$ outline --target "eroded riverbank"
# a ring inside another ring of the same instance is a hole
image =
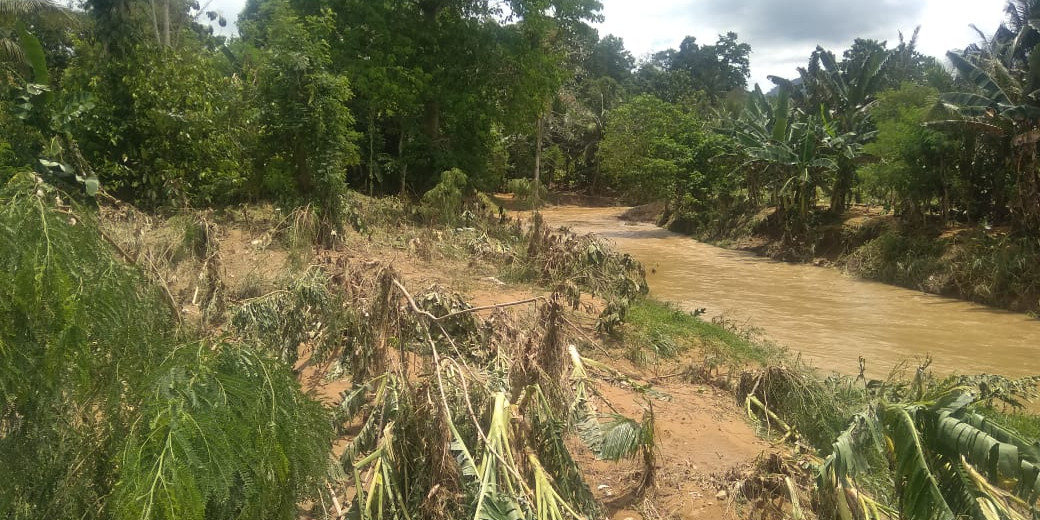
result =
[[[833,270],[779,262],[745,252],[722,249],[645,223],[624,222],[617,218],[626,208],[590,208],[562,205],[542,211],[550,224],[569,227],[579,232],[593,232],[609,240],[645,265],[653,297],[674,303],[687,310],[706,308],[708,317],[719,316],[762,329],[769,338],[789,347],[822,369],[849,374],[857,373],[859,356],[867,358],[867,377],[882,379],[903,359],[914,364],[928,354],[934,359],[932,367],[941,372],[965,374],[987,372],[1015,377],[1040,374],[1040,320],[967,302],[877,283],[854,279]]]

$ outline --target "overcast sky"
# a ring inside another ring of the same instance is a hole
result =
[[[766,78],[770,74],[790,78],[796,76],[796,67],[806,65],[813,49],[819,44],[839,55],[858,37],[888,40],[890,48],[898,44],[898,30],[909,38],[918,25],[922,26],[917,46],[920,52],[942,58],[947,50],[961,48],[979,39],[968,24],[975,24],[989,36],[1002,20],[1005,0],[643,0],[602,0],[605,20],[599,27],[601,34],[611,33],[623,38],[627,47],[637,58],[656,51],[677,47],[686,35],[696,36],[698,43],[714,44],[719,34],[732,31],[752,47],[750,85],[758,81],[766,91],[773,86]]]
[[[989,36],[1001,21],[1006,0],[602,0],[605,21],[598,26],[602,36],[613,34],[623,38],[628,49],[638,58],[657,51],[677,47],[686,35],[696,36],[698,43],[710,44],[715,42],[719,34],[731,31],[738,33],[740,41],[751,44],[751,85],[758,81],[766,91],[773,85],[765,77],[775,75],[792,78],[796,75],[795,67],[806,65],[811,52],[818,44],[839,54],[857,37],[887,40],[890,48],[898,44],[898,31],[902,31],[908,39],[917,25],[922,26],[918,47],[921,52],[942,58],[947,50],[962,48],[978,39],[969,25],[973,23]],[[246,0],[212,0],[209,8],[221,11],[232,24]]]

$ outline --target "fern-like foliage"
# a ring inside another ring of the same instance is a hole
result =
[[[139,272],[115,259],[100,235],[89,209],[71,203],[66,195],[30,175],[18,174],[0,190],[0,266],[6,274],[0,283],[0,518],[295,518],[295,504],[325,471],[332,430],[321,407],[303,396],[289,369],[244,346],[208,343],[179,335],[158,290]]]
[[[114,498],[118,518],[295,518],[297,501],[316,488],[325,472],[330,440],[330,429],[321,406],[300,393],[292,373],[281,364],[242,346],[197,344],[177,347],[154,372],[141,397],[142,407],[117,460],[121,471]]]
[[[264,348],[288,363],[295,363],[300,356],[299,347],[306,342],[313,345],[314,357],[322,360],[337,348],[342,338],[343,326],[342,302],[328,290],[329,276],[320,268],[311,268],[305,275],[293,280],[285,290],[269,294],[243,303],[232,314],[231,322],[235,329],[244,339]]]

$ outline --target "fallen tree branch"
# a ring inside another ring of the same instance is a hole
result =
[[[153,275],[158,280],[166,298],[165,301],[180,326],[183,324],[183,317],[165,279],[151,261],[151,259],[145,255],[149,262],[149,267]],[[102,230],[98,229],[99,233],[103,240],[113,247],[126,262],[132,265],[139,265],[139,263],[133,258],[113,239]]]
[[[527,484],[525,479],[509,462],[505,457],[493,448],[474,413],[470,404],[469,409],[471,417],[475,424],[478,436],[484,443],[487,450],[498,460],[500,464],[516,478],[528,497],[534,496],[534,493]],[[435,371],[444,412],[450,428],[454,429],[454,424],[450,413],[450,409],[444,389],[444,384],[441,373],[441,365],[439,352],[427,325],[423,330],[427,340],[431,347],[434,359]],[[419,307],[410,293],[396,278],[391,281],[405,297],[413,311],[435,322],[440,320],[436,317]],[[473,460],[467,449],[467,458]]]
[[[545,296],[540,296],[536,297],[530,298],[524,300],[474,307],[459,311],[453,312],[443,316],[434,319],[438,321],[454,317],[459,315],[493,309],[504,308],[526,304],[546,300]]]

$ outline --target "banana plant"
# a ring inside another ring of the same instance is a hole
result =
[[[863,145],[874,139],[877,133],[870,119],[869,111],[876,101],[874,96],[880,90],[884,77],[883,70],[893,53],[887,51],[877,50],[869,53],[846,70],[838,63],[834,54],[818,46],[812,58],[822,66],[810,66],[809,71],[802,75],[816,88],[822,106],[829,106],[829,113],[821,110],[822,117],[832,121],[833,131],[841,134],[843,143],[848,145],[838,157],[836,170],[831,190],[830,208],[833,213],[843,211],[848,203],[857,164]]]
[[[828,125],[825,115],[807,114],[791,107],[791,92],[789,84],[781,83],[779,93],[774,102],[770,102],[758,87],[751,93],[743,114],[738,120],[733,133],[747,160],[741,167],[764,172],[773,188],[774,197],[782,213],[794,215],[799,222],[806,222],[810,210],[815,206],[817,189],[837,168],[834,151],[838,136]]]
[[[934,113],[935,119],[930,126],[970,130],[995,137],[1003,149],[1011,151],[1007,159],[1007,167],[1016,177],[1013,197],[1014,223],[1025,232],[1040,230],[1040,169],[1037,154],[1040,141],[1040,77],[1034,77],[1040,70],[1040,53],[1033,53],[1030,62],[1038,61],[1030,72],[1010,68],[990,54],[961,54],[950,51],[947,56],[961,78],[974,88],[972,92],[952,92],[942,94]]]
[[[978,397],[969,387],[957,386],[913,402],[891,402],[881,399],[870,409],[856,416],[852,424],[834,443],[831,454],[820,464],[817,480],[821,494],[832,498],[838,518],[856,520],[886,518],[955,520],[964,518],[983,520],[1023,520],[1040,517],[1037,500],[1040,496],[1040,443],[1030,441],[974,412]],[[892,490],[898,509],[894,510],[881,505],[868,494],[857,478],[871,470],[871,451],[876,461],[886,454],[893,471]]]

